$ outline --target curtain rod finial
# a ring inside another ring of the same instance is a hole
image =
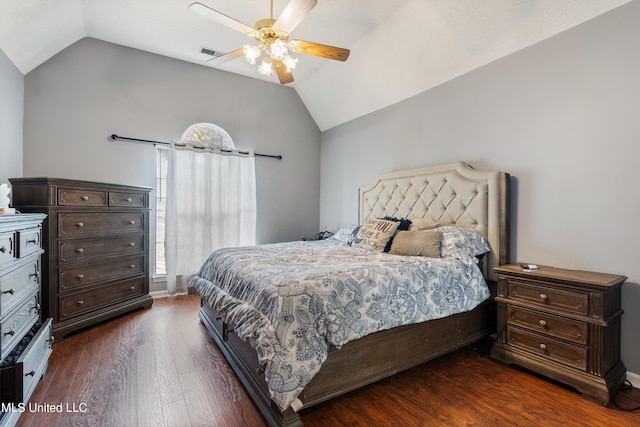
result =
[[[118,137],[119,136],[115,134],[111,134],[110,138],[113,140],[116,140]]]

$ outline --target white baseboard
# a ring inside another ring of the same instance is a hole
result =
[[[640,389],[640,375],[635,373],[630,372],[626,372],[626,379],[630,382],[631,382],[634,388],[636,388]]]
[[[169,295],[168,291],[164,290],[162,291],[156,291],[150,292],[151,297],[155,299],[156,298],[163,298],[171,296],[186,295],[187,295],[187,291],[178,291],[174,294],[173,295]]]

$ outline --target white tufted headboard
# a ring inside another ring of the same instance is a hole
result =
[[[486,237],[493,250],[483,259],[484,276],[489,280],[496,280],[492,267],[508,263],[509,247],[509,220],[508,215],[509,199],[509,174],[502,172],[485,172],[477,171],[463,161],[447,164],[380,174],[372,183],[359,189],[359,221],[361,225],[367,219],[388,216],[413,219],[418,218],[427,218],[437,221],[442,225],[451,225],[476,229]]]

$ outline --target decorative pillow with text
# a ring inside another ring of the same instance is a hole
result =
[[[388,242],[394,234],[399,226],[399,222],[380,219],[373,219],[365,222],[359,229],[355,230],[351,246],[377,252],[383,252]]]

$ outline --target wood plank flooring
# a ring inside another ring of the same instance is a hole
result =
[[[55,344],[48,371],[35,390],[30,404],[62,405],[62,412],[28,409],[19,417],[18,426],[112,426],[116,427],[153,426],[239,426],[260,427],[266,424],[220,352],[198,320],[199,298],[194,295],[155,299],[153,308],[137,311],[76,333]],[[482,344],[463,349],[362,389],[303,411],[301,417],[306,427],[351,426],[580,426],[640,426],[640,412],[623,412],[612,405],[607,408],[584,399],[575,391],[517,368],[500,365],[487,357],[488,345]],[[640,389],[619,392],[616,401],[628,407],[640,407]]]

